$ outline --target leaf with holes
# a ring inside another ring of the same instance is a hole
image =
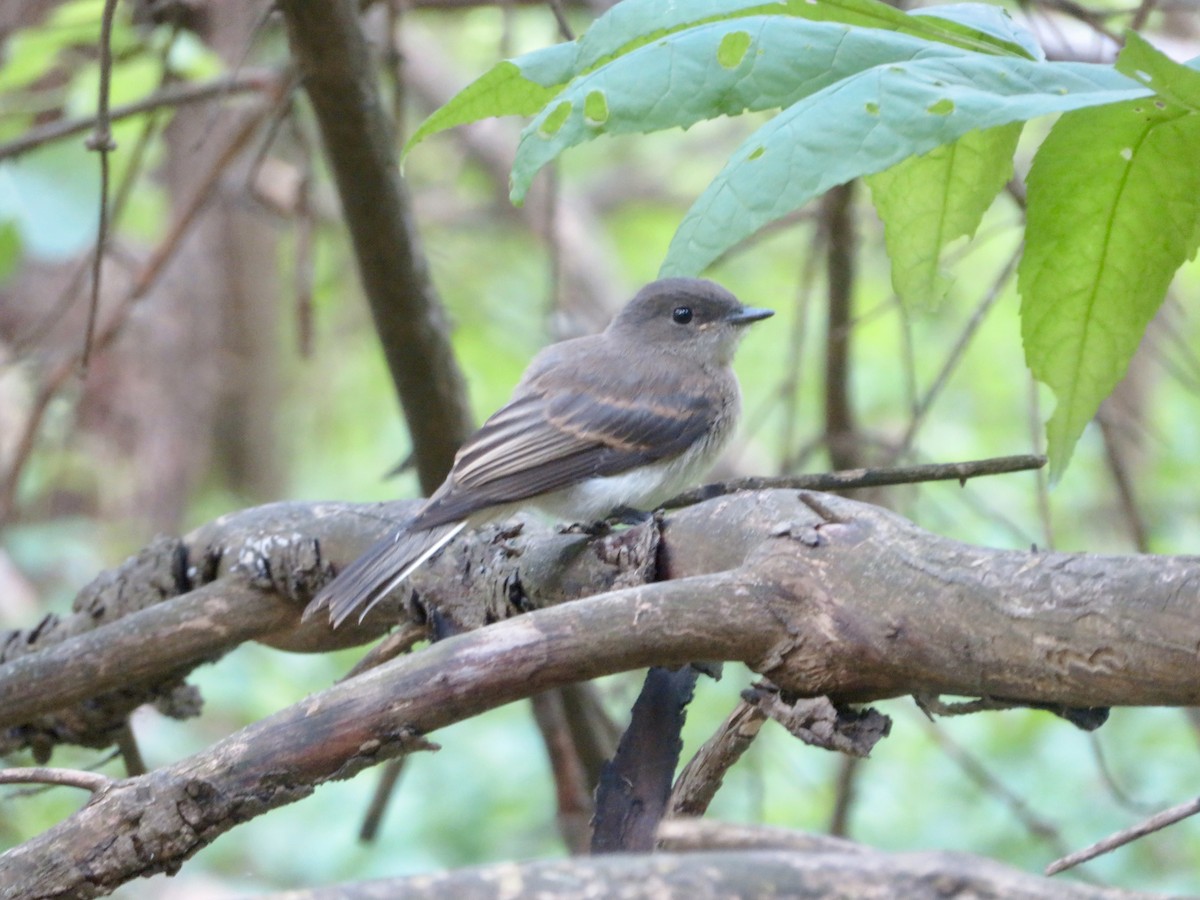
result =
[[[773,16],[758,16],[697,26],[668,40],[643,46],[573,82],[523,130],[513,169],[512,197],[520,203],[536,171],[567,149],[602,134],[618,134],[686,127],[714,116],[781,108],[859,72],[881,64],[928,58],[965,56],[965,51],[893,32]],[[602,104],[607,114],[602,120],[590,114],[588,107]]]
[[[943,15],[911,16],[878,0],[790,0],[766,4],[758,0],[694,0],[685,4],[664,4],[659,0],[624,0],[599,17],[581,38],[501,62],[457,94],[422,123],[404,147],[404,155],[425,138],[446,129],[485,118],[509,115],[531,115],[545,108],[568,83],[649,44],[702,25],[764,15],[782,27],[787,22],[799,20],[833,22],[911,36],[930,43],[991,54],[1029,55],[1030,38],[1014,25],[1007,15],[984,4],[961,4],[939,8]]]
[[[673,238],[661,271],[663,275],[692,275],[701,271],[728,249],[765,225],[796,210],[826,190],[857,177],[882,171],[906,158],[953,141],[972,130],[985,129],[1053,113],[1145,96],[1150,92],[1107,66],[1081,63],[1054,63],[968,54],[881,65],[849,77],[797,102],[752,134],[693,205]]]

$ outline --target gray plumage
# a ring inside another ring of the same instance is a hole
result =
[[[564,341],[544,349],[532,361],[510,399],[460,448],[448,478],[412,518],[350,565],[314,599],[304,614],[306,618],[328,607],[334,626],[357,611],[362,615],[464,527],[475,526],[528,505],[570,521],[595,521],[620,507],[651,508],[694,483],[713,462],[730,437],[740,412],[740,392],[730,364],[745,324],[770,316],[772,311],[746,308],[730,292],[709,281],[682,278],[657,281],[642,289],[601,334]]]

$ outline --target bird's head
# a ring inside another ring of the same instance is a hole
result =
[[[695,357],[699,361],[726,364],[731,360],[747,324],[773,316],[772,310],[744,306],[731,292],[711,281],[691,278],[669,278],[653,282],[641,289],[609,325],[608,332],[630,346],[650,348],[658,352],[682,354]]]

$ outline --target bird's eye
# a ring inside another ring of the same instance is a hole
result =
[[[691,322],[693,317],[693,313],[691,307],[682,306],[674,308],[672,314],[672,318],[675,323],[685,325]]]

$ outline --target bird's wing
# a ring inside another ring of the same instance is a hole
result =
[[[726,398],[689,387],[688,379],[658,374],[650,385],[626,372],[608,372],[602,380],[586,381],[574,371],[561,368],[526,381],[515,398],[490,418],[461,449],[446,484],[417,515],[412,527],[427,528],[460,519],[479,509],[498,504],[520,501],[569,486],[590,477],[613,475],[683,452],[706,433]]]

